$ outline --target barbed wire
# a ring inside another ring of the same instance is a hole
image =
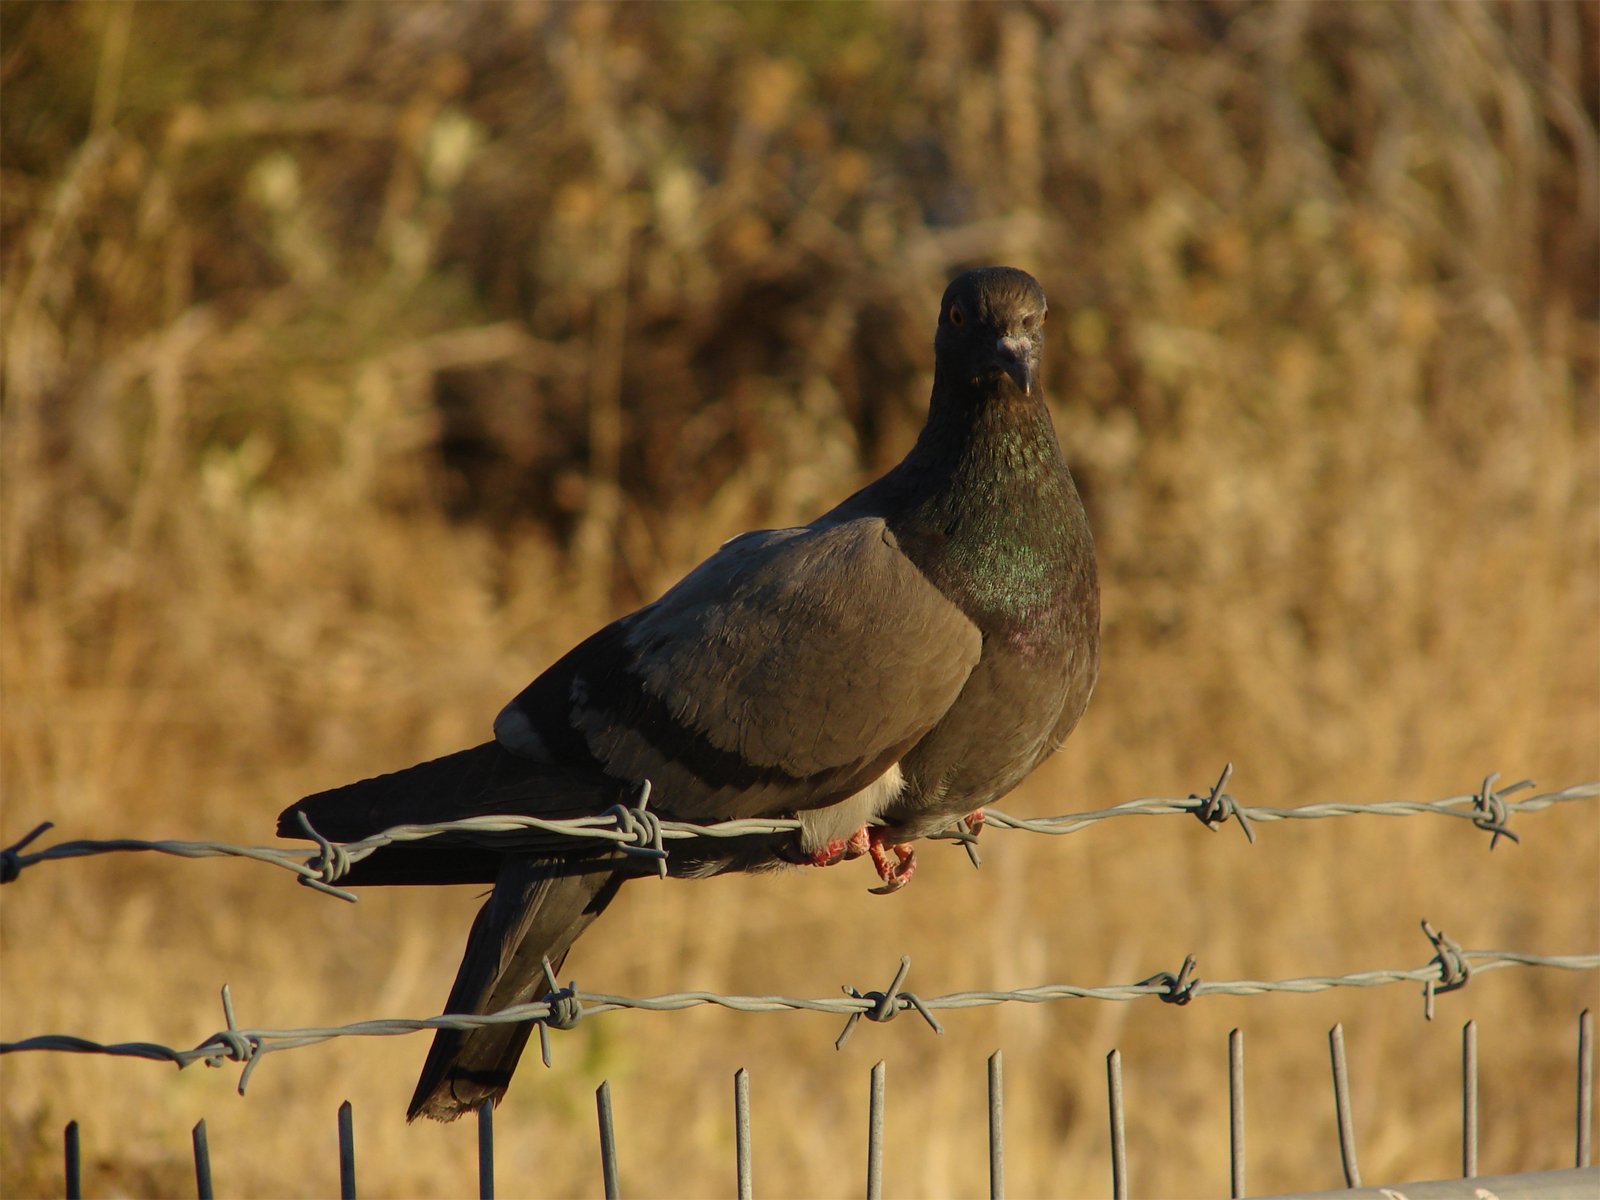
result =
[[[574,982],[560,988],[546,959],[546,997],[483,1015],[450,1014],[422,1019],[374,1019],[344,1025],[287,1029],[245,1029],[237,1025],[230,988],[221,989],[226,1027],[187,1051],[153,1042],[102,1043],[69,1035],[46,1035],[0,1044],[0,1055],[33,1051],[93,1054],[170,1062],[182,1069],[199,1060],[214,1068],[227,1061],[245,1064],[237,1089],[243,1095],[252,1072],[266,1054],[343,1038],[395,1036],[440,1029],[468,1031],[494,1025],[537,1023],[547,1066],[550,1060],[547,1029],[571,1029],[584,1018],[615,1011],[673,1012],[708,1006],[746,1013],[814,1012],[846,1017],[846,1024],[834,1044],[841,1049],[861,1019],[883,1023],[906,1011],[916,1011],[937,1034],[944,1031],[934,1014],[1011,1003],[1036,1004],[1072,999],[1124,1002],[1150,998],[1182,1006],[1206,996],[1248,997],[1274,993],[1309,994],[1339,988],[1369,988],[1409,982],[1423,984],[1426,1017],[1432,1020],[1434,995],[1464,987],[1473,975],[1518,966],[1585,972],[1600,969],[1600,954],[1551,956],[1492,949],[1464,949],[1423,920],[1422,927],[1436,953],[1423,967],[1270,980],[1204,981],[1196,975],[1196,957],[1188,956],[1177,973],[1161,972],[1133,984],[1091,987],[1055,983],[1017,989],[971,990],[924,998],[904,988],[911,960],[903,957],[889,987],[880,991],[844,986],[842,997],[806,998],[777,995],[728,995],[705,991],[683,991],[643,997],[584,991]]]
[[[358,897],[336,885],[354,864],[388,846],[449,836],[453,844],[503,850],[515,848],[518,837],[535,832],[574,839],[603,841],[667,874],[667,842],[695,838],[732,838],[798,831],[799,820],[770,818],[698,823],[670,820],[648,810],[651,787],[647,780],[636,789],[633,805],[618,804],[591,816],[558,819],[502,814],[423,824],[402,824],[356,841],[339,844],[322,837],[300,813],[300,824],[317,849],[246,846],[211,840],[84,839],[62,842],[28,854],[23,850],[54,825],[46,821],[0,854],[0,884],[14,881],[25,868],[38,863],[120,852],[153,852],[187,858],[226,856],[250,859],[290,871],[305,885],[352,902]],[[1234,769],[1229,763],[1205,794],[1192,793],[1186,798],[1144,798],[1101,809],[1041,818],[1018,818],[996,810],[985,811],[983,826],[1057,836],[1079,832],[1103,821],[1121,817],[1189,815],[1214,831],[1235,820],[1252,845],[1256,838],[1255,824],[1342,817],[1435,815],[1463,819],[1491,834],[1491,850],[1503,838],[1519,840],[1507,825],[1512,815],[1600,797],[1600,780],[1515,800],[1506,797],[1534,786],[1528,779],[1497,789],[1498,773],[1488,774],[1477,792],[1427,802],[1323,803],[1293,807],[1242,806],[1225,789]],[[962,843],[977,865],[976,832],[962,825],[936,837]]]

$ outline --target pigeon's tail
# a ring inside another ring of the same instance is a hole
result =
[[[430,824],[506,814],[557,819],[591,816],[627,799],[627,788],[595,770],[581,770],[530,761],[489,742],[438,759],[308,796],[286,809],[278,818],[277,835],[304,839],[314,833],[337,843],[355,842],[398,826]],[[342,886],[404,884],[495,883],[508,853],[565,858],[595,853],[601,846],[592,839],[578,839],[531,828],[520,832],[501,830],[488,837],[467,832],[442,833],[422,840],[392,842],[356,859],[337,881]]]
[[[446,1006],[446,1013],[490,1013],[539,999],[548,991],[543,962],[557,972],[572,944],[613,898],[626,875],[613,856],[578,861],[543,859],[508,859],[472,928],[462,962]],[[532,1022],[491,1024],[470,1031],[440,1030],[435,1036],[408,1111],[408,1121],[422,1116],[449,1122],[478,1108],[485,1099],[500,1102],[534,1026]]]
[[[495,888],[476,918],[445,1012],[482,1015],[539,999],[546,989],[543,961],[558,970],[573,942],[609,902],[627,874],[624,857],[609,843],[532,829],[499,832],[487,837],[469,830],[440,833],[421,840],[388,842],[352,862],[338,885],[492,883]],[[625,786],[601,774],[529,761],[491,742],[442,758],[304,798],[279,815],[279,836],[306,838],[314,833],[334,842],[352,843],[400,825],[432,824],[508,814],[557,819],[591,816],[627,799]],[[438,1031],[408,1114],[449,1121],[503,1095],[533,1026],[526,1022],[487,1026],[471,1031]]]

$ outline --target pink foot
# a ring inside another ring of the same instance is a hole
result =
[[[975,837],[980,834],[985,822],[985,813],[983,807],[974,810],[964,818],[968,833]]]
[[[825,845],[809,854],[806,859],[808,865],[819,867],[831,866],[843,860],[846,843],[843,839],[834,838],[828,841]]]
[[[868,831],[863,827],[846,839],[831,839],[822,847],[808,855],[806,860],[809,865],[823,867],[834,865],[840,862],[857,858],[870,850]]]
[[[872,894],[886,895],[898,891],[908,883],[915,871],[916,863],[914,851],[909,843],[892,843],[888,841],[886,831],[880,827],[874,827],[869,834],[868,852],[883,883],[880,887],[869,889]],[[891,853],[895,861],[890,861]]]

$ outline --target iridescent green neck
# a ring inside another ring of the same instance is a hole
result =
[[[868,491],[882,489],[890,522],[904,550],[945,593],[987,630],[1015,630],[1041,621],[1052,625],[1093,583],[1092,576],[1080,579],[1091,534],[1043,401],[1003,385],[974,403],[969,392],[958,400],[937,385],[930,418],[915,448],[899,466]]]

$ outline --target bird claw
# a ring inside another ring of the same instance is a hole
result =
[[[805,860],[808,865],[820,867],[832,866],[840,862],[855,859],[870,851],[870,841],[867,829],[863,827],[846,839],[832,838],[822,847],[808,855]]]
[[[910,881],[916,866],[915,854],[910,844],[890,842],[888,831],[881,827],[870,828],[863,826],[846,839],[834,838],[805,857],[805,863],[824,868],[868,854],[883,883],[880,887],[869,889],[872,894],[885,895],[899,890]]]
[[[845,843],[843,839],[832,839],[823,846],[805,856],[805,864],[815,867],[824,867],[834,865],[843,859]]]
[[[980,834],[985,824],[985,812],[983,808],[978,808],[969,813],[964,819],[967,834],[975,838]]]
[[[915,853],[909,843],[890,843],[883,828],[873,828],[868,839],[868,852],[883,883],[880,887],[868,889],[871,894],[882,895],[892,894],[905,886],[911,879],[916,867]],[[896,861],[889,861],[891,853]]]

